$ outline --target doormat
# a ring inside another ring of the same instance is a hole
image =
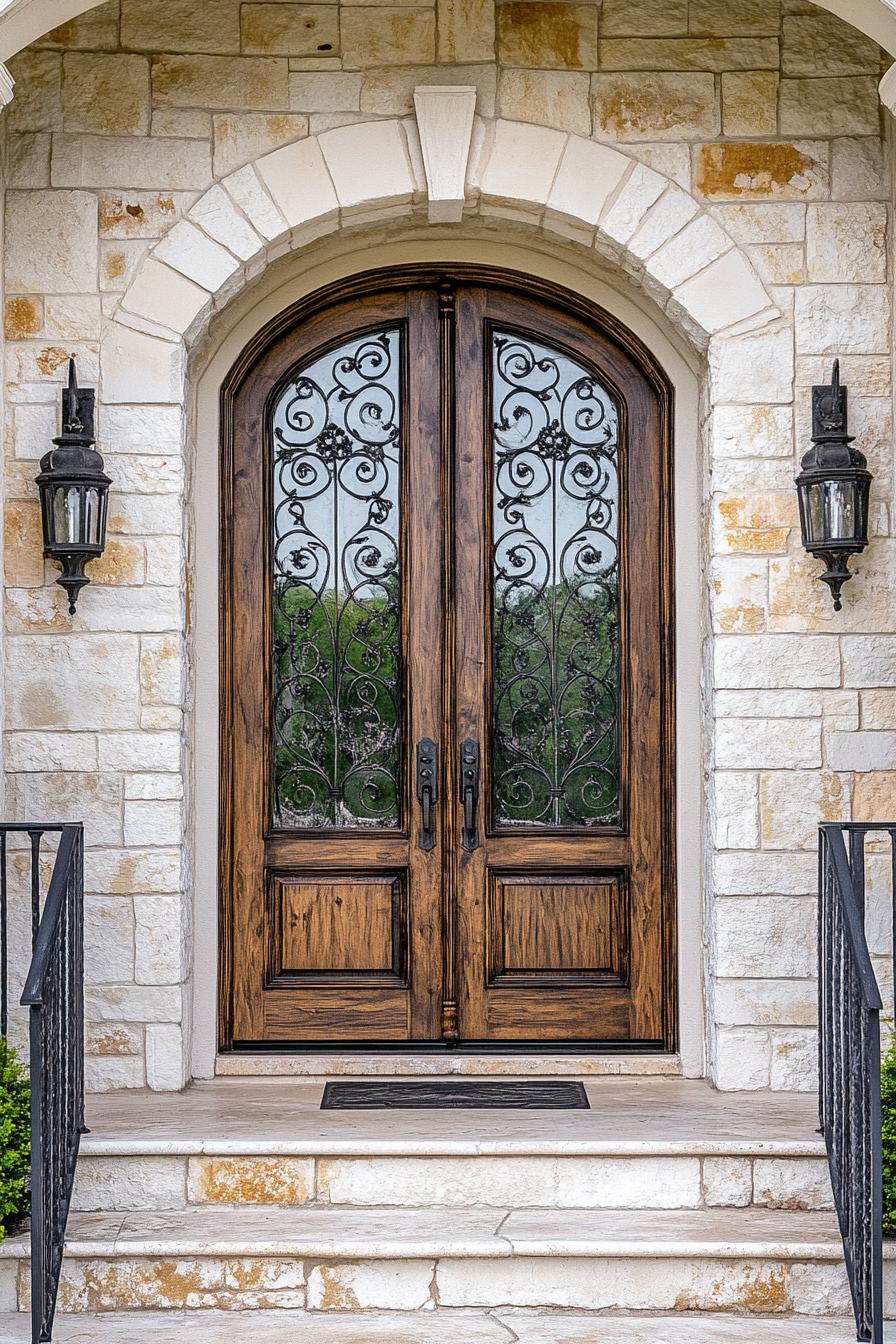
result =
[[[374,1110],[391,1109],[521,1109],[531,1110],[591,1109],[583,1084],[570,1081],[533,1081],[521,1082],[464,1080],[460,1081],[392,1082],[328,1082],[325,1086],[320,1109]]]

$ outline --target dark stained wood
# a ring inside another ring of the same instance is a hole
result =
[[[283,314],[235,366],[222,397],[222,579],[221,1044],[460,1041],[641,1043],[671,1050],[675,1044],[674,745],[670,393],[651,356],[612,317],[541,282],[467,266],[447,275],[422,267],[354,279]],[[401,324],[406,344],[402,498],[403,642],[406,667],[402,830],[273,831],[270,824],[267,775],[270,668],[270,453],[267,406],[290,371],[355,334]],[[530,332],[595,369],[621,405],[622,817],[619,826],[599,830],[496,829],[490,816],[490,439],[488,413],[488,323]],[[420,850],[413,773],[414,748],[425,735],[439,746],[440,787],[434,850]],[[468,737],[483,747],[479,850],[462,850],[457,761],[460,742]]]

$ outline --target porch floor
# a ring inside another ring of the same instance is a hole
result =
[[[472,1154],[638,1154],[661,1153],[823,1155],[814,1096],[776,1093],[719,1093],[704,1081],[652,1078],[603,1078],[584,1081],[592,1110],[538,1112],[521,1110],[320,1111],[323,1082],[275,1078],[223,1078],[197,1083],[177,1094],[135,1090],[90,1097],[82,1152],[99,1156],[121,1152],[167,1154],[393,1154],[428,1156]]]

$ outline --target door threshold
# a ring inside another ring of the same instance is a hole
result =
[[[676,1054],[617,1053],[613,1054],[569,1053],[558,1055],[545,1054],[370,1052],[341,1053],[334,1051],[306,1053],[229,1053],[216,1056],[215,1075],[230,1077],[298,1077],[309,1078],[390,1076],[423,1077],[445,1076],[584,1077],[679,1077],[682,1073],[680,1057]]]

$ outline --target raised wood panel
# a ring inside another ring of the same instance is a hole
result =
[[[273,930],[273,963],[276,975],[330,981],[360,975],[406,981],[407,921],[404,879],[399,875],[332,875],[320,874],[272,878]]]
[[[576,984],[623,982],[628,961],[627,894],[624,874],[492,874],[490,878],[489,933],[490,937],[489,984],[535,982],[547,988],[574,980]]]
[[[288,1042],[365,1041],[404,1041],[410,1034],[407,991],[381,986],[377,988],[315,988],[308,989],[268,990],[263,999],[265,1039]]]

